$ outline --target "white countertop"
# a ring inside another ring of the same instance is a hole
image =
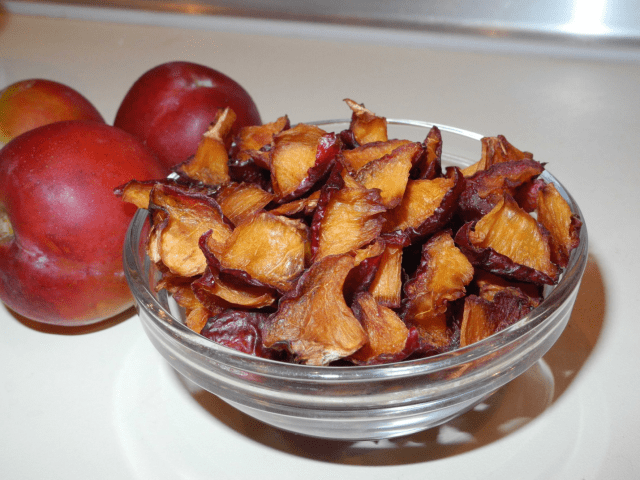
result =
[[[572,193],[582,208],[590,238],[589,262],[571,320],[562,337],[538,365],[493,396],[485,411],[473,411],[439,428],[397,440],[374,442],[329,442],[289,434],[258,423],[180,379],[151,347],[133,310],[105,325],[69,331],[39,326],[0,307],[0,479],[178,479],[225,478],[266,480],[283,478],[368,480],[404,478],[489,479],[631,479],[640,477],[640,383],[634,374],[640,367],[640,334],[638,282],[640,262],[635,241],[640,233],[640,139],[640,64],[638,51],[566,49],[394,31],[227,18],[220,19],[173,15],[57,10],[38,16],[9,1],[0,20],[0,88],[22,78],[43,77],[71,85],[91,100],[110,123],[128,87],[149,68],[173,59],[204,63],[235,78],[250,92],[266,122],[286,113],[295,122],[348,116],[342,99],[348,96],[386,117],[428,120],[490,135],[504,134],[515,146],[533,152]]]

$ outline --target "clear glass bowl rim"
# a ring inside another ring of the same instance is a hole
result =
[[[498,350],[508,349],[510,344],[519,340],[523,336],[545,328],[547,321],[553,321],[553,313],[572,295],[579,285],[586,266],[588,254],[588,237],[585,219],[576,201],[564,187],[552,174],[545,170],[543,177],[548,181],[552,181],[569,204],[572,210],[583,222],[580,234],[580,245],[574,250],[558,284],[551,290],[541,304],[528,315],[510,327],[470,346],[421,359],[369,366],[312,366],[288,363],[252,356],[215,343],[191,330],[175,318],[171,312],[160,303],[158,296],[150,287],[144,261],[139,257],[140,237],[148,218],[148,211],[141,209],[134,215],[126,235],[123,255],[126,275],[138,308],[145,308],[154,324],[169,335],[202,355],[209,356],[216,361],[249,373],[292,379],[301,378],[308,380],[331,382],[365,381],[371,379],[410,377],[423,375],[481,360],[484,356],[495,355]],[[440,130],[479,141],[483,135],[447,125],[422,121],[398,119],[387,119],[388,123],[394,125],[427,128],[437,125]],[[306,122],[320,126],[349,124],[349,118],[311,122]]]

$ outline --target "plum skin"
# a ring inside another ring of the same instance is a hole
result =
[[[202,135],[214,119],[218,109],[229,107],[238,115],[232,131],[236,133],[242,126],[257,125],[262,123],[257,107],[247,91],[233,79],[209,67],[191,62],[177,61],[162,64],[150,69],[134,82],[121,103],[113,125],[130,133],[144,142],[158,157],[165,165],[167,174],[173,166],[187,160],[196,150]]]
[[[127,227],[136,209],[113,195],[113,189],[133,178],[147,180],[161,177],[163,170],[155,156],[135,138],[125,132],[100,122],[75,120],[49,124],[29,131],[12,140],[0,152],[0,218],[0,255],[0,297],[8,307],[24,317],[44,323],[59,325],[87,325],[110,318],[132,306],[132,298],[125,279],[122,264],[122,248]]]
[[[0,146],[7,143],[12,139],[29,130],[54,122],[68,120],[92,120],[105,123],[103,117],[91,102],[76,90],[64,84],[50,80],[36,78],[18,81],[0,91]]]

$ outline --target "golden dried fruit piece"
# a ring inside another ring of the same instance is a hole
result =
[[[162,272],[162,277],[156,286],[157,290],[165,289],[169,292],[176,303],[181,307],[185,309],[186,326],[197,333],[201,331],[209,318],[219,313],[223,310],[218,304],[209,302],[205,305],[196,295],[191,285],[194,277],[188,278],[177,276],[166,270]]]
[[[200,333],[204,327],[211,316],[213,316],[212,312],[202,305],[197,307],[186,311],[185,325],[196,333]]]
[[[491,304],[488,300],[472,295],[465,298],[463,317],[460,334],[460,347],[464,347],[472,344],[491,336],[496,331],[494,323],[491,318]]]
[[[405,236],[413,241],[427,236],[441,229],[451,218],[457,207],[457,200],[464,186],[464,182],[459,169],[450,166],[447,170],[447,176],[433,179],[409,180],[401,204],[385,214],[386,222],[382,231],[387,234],[395,233]]]
[[[360,169],[355,176],[355,180],[362,184],[366,189],[371,189],[376,188],[380,190],[381,202],[385,208],[390,209],[399,205],[402,201],[408,180],[410,171],[416,159],[422,154],[423,150],[422,145],[418,143],[409,143],[393,150],[392,152],[378,159],[373,160]]]
[[[209,185],[223,185],[230,181],[228,161],[229,159],[227,146],[230,140],[232,126],[236,119],[236,114],[228,107],[223,110],[219,111],[209,129],[204,133],[194,156],[183,163],[176,166],[175,171],[179,174],[193,180]]]
[[[297,287],[280,300],[278,311],[272,316],[265,326],[263,334],[263,343],[267,348],[278,347],[286,348],[294,357],[297,362],[312,365],[325,365],[354,353],[366,343],[367,336],[362,326],[345,302],[342,291],[345,279],[355,264],[354,255],[347,254],[326,257],[315,263],[300,277]]]
[[[379,267],[382,256],[385,250],[385,242],[378,237],[373,243],[364,247],[350,252],[354,255],[355,265],[349,274],[345,282],[343,289],[344,298],[348,305],[351,305],[356,294],[368,290],[374,278]]]
[[[207,263],[199,245],[200,237],[208,231],[212,231],[211,236],[221,243],[225,242],[232,232],[231,226],[226,221],[217,203],[210,196],[194,192],[175,186],[157,184],[151,192],[149,208],[152,216],[153,224],[148,243],[148,256],[155,262],[162,262],[173,274],[190,277],[204,273]]]
[[[551,236],[551,260],[562,268],[566,267],[571,253],[580,243],[580,231],[582,224],[581,220],[577,216],[572,213],[568,204],[558,191],[553,183],[548,184],[538,191],[537,204],[537,219],[549,232]]]
[[[308,230],[303,222],[266,212],[262,212],[238,224],[222,248],[217,247],[213,253],[219,262],[219,268],[232,275],[234,270],[240,278],[244,278],[248,284],[271,287],[283,292],[291,290],[295,285],[296,280],[302,273],[305,267],[306,245],[308,241]]]
[[[481,139],[482,149],[482,155],[480,160],[474,164],[462,170],[465,177],[473,176],[477,171],[485,170],[496,164],[513,161],[526,160],[532,160],[534,155],[529,152],[521,151],[508,142],[502,134],[495,137],[485,137]]]
[[[157,182],[155,181],[141,181],[131,180],[125,184],[116,188],[113,192],[124,201],[132,204],[141,209],[148,209],[149,205],[149,199],[151,191]]]
[[[345,253],[357,249],[370,243],[380,234],[384,220],[382,215],[386,210],[381,202],[379,190],[367,190],[349,175],[345,175],[337,179],[335,185],[329,182],[323,188],[319,205],[315,212],[312,224],[312,251],[314,262],[328,256]],[[341,179],[342,187],[338,188]]]
[[[284,115],[273,122],[265,123],[261,125],[252,125],[241,128],[236,139],[236,145],[235,149],[237,157],[242,157],[250,152],[261,150],[265,147],[270,146],[273,139],[277,134],[291,127],[288,116]]]
[[[273,122],[242,127],[236,137],[236,141],[231,154],[232,158],[230,164],[230,174],[233,169],[232,165],[238,166],[254,164],[260,168],[268,170],[271,168],[271,156],[269,151],[273,142],[273,138],[279,133],[290,128],[289,117],[285,115]]]
[[[369,288],[369,291],[380,305],[390,308],[398,308],[401,306],[402,288],[402,266],[403,248],[400,246],[387,244],[375,276]]]
[[[291,217],[299,215],[305,216],[312,215],[316,208],[320,197],[320,190],[317,190],[306,197],[297,199],[280,205],[275,208],[268,210],[275,215],[281,215]]]
[[[450,336],[447,331],[447,312],[449,303],[463,297],[466,292],[466,286],[473,280],[474,268],[463,253],[457,248],[449,232],[444,231],[436,234],[423,245],[421,262],[413,277],[404,286],[405,299],[403,303],[403,319],[409,325],[415,325],[418,329],[422,342],[439,349],[446,348],[451,340]]]
[[[311,188],[331,167],[339,148],[335,134],[329,134],[317,126],[304,124],[299,124],[294,127],[283,131],[274,137],[271,153],[270,166],[273,190],[278,199],[282,202],[289,201],[301,196]]]
[[[360,104],[349,99],[344,99],[352,111],[352,117],[350,127],[358,144],[363,145],[373,142],[385,142],[388,140],[387,133],[387,123],[386,118],[378,116]]]
[[[209,268],[204,274],[192,283],[192,287],[197,294],[199,298],[214,296],[224,301],[224,304],[232,307],[251,308],[262,308],[274,304],[276,300],[276,295],[273,289],[269,288],[243,284],[239,282],[230,282],[221,278],[218,272],[213,269]],[[215,303],[221,303],[214,300],[212,301]]]
[[[356,364],[377,364],[400,360],[408,355],[405,350],[409,336],[409,330],[405,324],[394,311],[389,308],[379,305],[371,294],[367,292],[363,292],[356,295],[352,309],[355,315],[361,322],[367,335],[368,342],[361,348],[348,358]]]
[[[388,155],[396,149],[411,142],[408,140],[400,140],[394,139],[383,142],[371,142],[349,150],[344,150],[338,155],[339,160],[353,176],[363,167],[370,162]]]
[[[559,268],[552,262],[548,236],[535,219],[517,205],[510,195],[506,194],[491,211],[476,222],[469,222],[459,229],[456,235],[456,241],[473,263],[491,272],[516,280],[547,284],[554,284],[559,275]]]
[[[482,340],[515,323],[529,313],[535,306],[529,297],[523,294],[517,289],[510,288],[497,292],[491,301],[471,294],[465,298],[463,315],[460,332],[460,347],[464,347]]]
[[[251,183],[228,183],[219,190],[215,197],[224,215],[235,225],[239,224],[245,219],[252,217],[262,210],[275,198],[274,195],[262,189],[259,185]]]

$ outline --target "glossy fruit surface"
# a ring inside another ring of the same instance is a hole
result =
[[[0,91],[0,147],[22,133],[40,126],[58,121],[69,120],[91,120],[104,122],[103,118],[99,112],[88,99],[74,89],[61,83],[44,79],[29,79],[13,83]]]
[[[189,62],[170,62],[155,67],[143,74],[132,86],[121,103],[113,125],[136,136],[155,152],[164,164],[168,173],[172,166],[185,161],[194,154],[202,135],[213,120],[218,109],[229,107],[236,113],[237,119],[234,125],[234,132],[243,126],[261,124],[261,120],[257,107],[247,91],[231,78],[209,67]]]
[[[122,269],[122,247],[127,227],[136,209],[113,195],[113,189],[133,178],[142,180],[161,177],[163,171],[155,156],[134,137],[112,126],[92,121],[66,121],[46,125],[25,133],[8,143],[0,152],[0,297],[13,311],[33,320],[56,325],[85,325],[109,318],[127,309],[133,303]]]

